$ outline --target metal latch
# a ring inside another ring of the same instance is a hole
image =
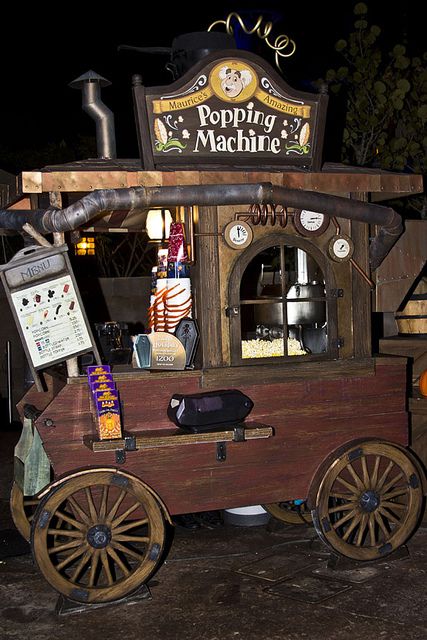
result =
[[[126,451],[137,451],[136,441],[136,437],[132,435],[124,435],[124,447],[115,451],[116,464],[124,464],[126,461]]]

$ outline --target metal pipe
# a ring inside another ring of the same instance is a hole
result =
[[[194,205],[207,206],[257,204],[275,204],[321,212],[329,215],[380,226],[379,232],[370,245],[370,262],[372,270],[377,268],[403,231],[401,216],[391,208],[327,194],[285,188],[268,183],[254,183],[252,184],[227,184],[193,185],[170,187],[138,187],[126,189],[108,189],[91,192],[65,209],[50,208],[46,210],[21,211],[15,210],[0,211],[0,227],[21,230],[24,222],[30,222],[35,229],[43,233],[73,230],[85,225],[93,218],[101,213],[108,213],[115,210],[128,209],[131,214],[151,207],[190,206]]]
[[[99,158],[117,158],[114,119],[114,113],[101,101],[101,88],[111,84],[109,81],[92,71],[90,71],[70,83],[71,88],[81,89],[82,93],[82,109],[96,122],[96,130],[97,152]]]

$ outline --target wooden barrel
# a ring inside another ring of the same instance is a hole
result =
[[[427,278],[422,278],[404,307],[395,313],[396,320],[399,334],[404,335],[410,334],[427,335]]]

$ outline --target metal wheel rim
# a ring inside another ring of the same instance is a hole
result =
[[[340,554],[358,560],[374,560],[387,555],[404,543],[414,531],[418,522],[422,505],[422,491],[420,478],[417,469],[408,455],[402,450],[386,443],[373,442],[354,447],[334,461],[327,470],[317,492],[315,510],[316,527],[322,539]]]
[[[34,558],[41,572],[52,587],[70,599],[84,603],[110,602],[124,597],[132,593],[142,585],[154,571],[161,558],[164,545],[165,530],[162,512],[154,496],[138,479],[122,472],[101,470],[74,476],[64,480],[41,501],[33,521],[31,538]]]

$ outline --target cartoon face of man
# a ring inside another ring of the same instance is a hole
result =
[[[237,97],[252,80],[252,75],[250,71],[246,69],[241,71],[232,69],[228,67],[222,67],[219,72],[219,76],[222,81],[221,86],[222,90],[227,97],[232,98]]]

